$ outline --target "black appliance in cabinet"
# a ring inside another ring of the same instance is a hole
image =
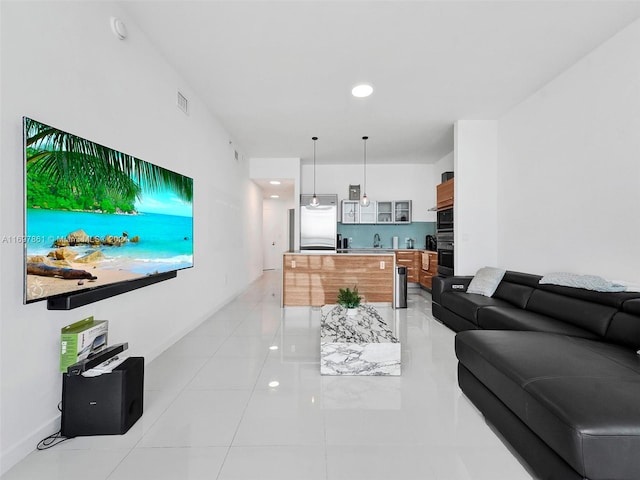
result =
[[[438,271],[439,276],[443,276],[445,277],[454,275],[454,236],[453,232],[438,232],[437,237]]]
[[[438,233],[445,231],[453,231],[454,227],[454,213],[453,208],[449,208],[437,211],[437,220],[436,229]]]

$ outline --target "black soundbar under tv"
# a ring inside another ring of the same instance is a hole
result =
[[[99,287],[94,290],[90,290],[73,294],[56,297],[47,298],[47,310],[68,310],[76,308],[101,300],[134,290],[139,288],[177,277],[177,271],[170,271],[120,283]]]

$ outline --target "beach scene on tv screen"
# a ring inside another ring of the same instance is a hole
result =
[[[25,178],[25,301],[30,302],[61,294],[68,294],[106,285],[193,266],[193,182],[190,178],[25,117],[24,122],[26,171]]]

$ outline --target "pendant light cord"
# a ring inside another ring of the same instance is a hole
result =
[[[312,137],[313,142],[313,195],[309,206],[315,208],[319,206],[320,204],[316,195],[316,142],[319,137]]]
[[[362,137],[364,141],[364,193],[366,196],[366,142],[368,138],[369,137],[366,136]]]
[[[313,142],[314,140],[313,147],[313,173],[314,177],[313,194],[314,198],[316,195],[316,142],[318,138],[319,137],[312,137]]]

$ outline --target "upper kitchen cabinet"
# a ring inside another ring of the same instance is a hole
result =
[[[378,201],[377,204],[377,223],[380,224],[389,223],[389,224],[393,223],[393,201]]]
[[[360,205],[360,222],[358,223],[365,224],[373,224],[377,223],[377,202],[371,201],[368,206],[364,206]]]
[[[411,208],[412,202],[408,200],[406,201],[381,201],[377,202],[377,224],[407,224],[411,223]]]
[[[411,201],[385,201],[371,202],[368,206],[364,207],[356,200],[342,200],[342,218],[341,222],[344,224],[407,224],[411,223]]]
[[[407,224],[411,223],[411,209],[412,203],[409,199],[405,201],[393,201],[394,215],[394,223],[399,224]]]
[[[341,220],[343,224],[355,224],[360,223],[360,212],[359,208],[360,206],[358,200],[342,200],[342,211]]]
[[[454,180],[453,178],[437,185],[437,209],[439,210],[453,207],[454,203]]]

